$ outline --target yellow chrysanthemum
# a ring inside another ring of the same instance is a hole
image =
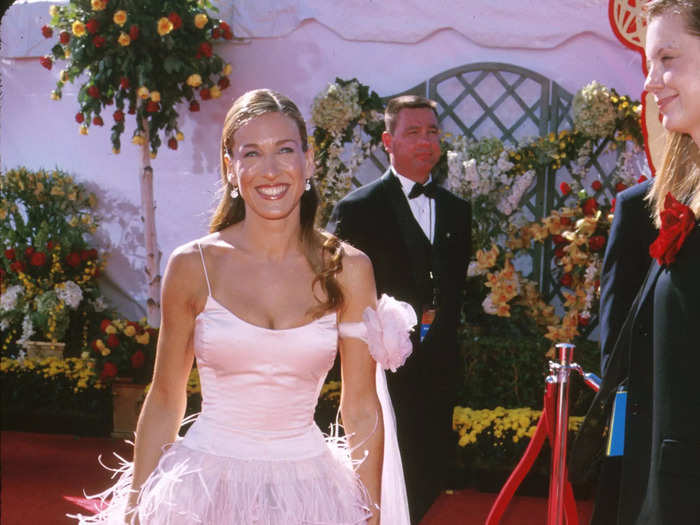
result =
[[[186,84],[191,87],[195,88],[200,86],[202,83],[202,79],[200,75],[195,73],[196,74],[191,74],[186,80]]]
[[[126,11],[122,10],[119,10],[114,13],[113,19],[114,23],[120,26],[120,27],[124,25],[127,20],[127,15]]]
[[[84,24],[80,21],[76,20],[72,24],[71,28],[73,33],[76,37],[81,37],[85,35],[86,33],[86,29]]]
[[[197,28],[201,29],[206,25],[208,21],[208,17],[204,14],[200,13],[194,16],[194,23]]]
[[[157,31],[160,36],[164,36],[171,32],[174,27],[171,21],[167,17],[163,17],[158,20],[157,27]]]

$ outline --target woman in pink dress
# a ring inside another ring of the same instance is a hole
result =
[[[367,256],[314,226],[318,198],[312,182],[314,163],[303,119],[293,101],[271,90],[254,90],[237,99],[226,117],[221,142],[223,194],[210,225],[211,234],[177,248],[168,261],[163,283],[161,327],[154,376],[138,422],[133,463],[124,464],[116,485],[101,495],[107,507],[94,517],[80,517],[81,523],[202,524],[308,524],[408,524],[402,475],[393,428],[391,405],[384,386],[384,369],[400,366],[411,351],[408,333],[417,319],[409,306],[384,296],[377,302],[372,266]],[[325,438],[313,421],[315,403],[338,349],[341,357],[342,391],[340,405],[345,437]],[[195,357],[202,385],[202,412],[183,438],[176,437],[185,412],[187,379]]]

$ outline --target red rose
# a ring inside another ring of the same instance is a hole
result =
[[[120,342],[119,339],[116,334],[110,334],[107,336],[107,340],[106,343],[109,348],[114,349],[118,347]]]
[[[200,106],[198,102],[194,100],[190,102],[189,110],[192,112],[196,112],[200,111]]]
[[[213,39],[217,39],[221,37],[222,36],[221,31],[218,27],[212,30],[212,37]]]
[[[110,379],[116,376],[118,372],[117,366],[113,362],[108,361],[103,364],[103,369],[100,375],[100,380]]]
[[[96,19],[93,18],[88,21],[85,25],[86,28],[89,33],[92,34],[96,33],[99,28],[99,24]]]
[[[173,29],[175,30],[179,29],[182,25],[182,20],[180,16],[175,12],[171,12],[168,16],[168,18],[172,24],[173,25]]]
[[[102,117],[98,115],[93,118],[93,124],[99,126],[103,126],[104,123],[102,118],[100,118]]]
[[[25,255],[26,257],[30,257],[35,251],[34,247],[30,246],[28,246],[25,250]]]
[[[602,184],[599,180],[595,180],[592,184],[592,189],[596,192],[600,191],[602,188]]]
[[[98,48],[102,47],[105,44],[106,40],[103,36],[99,35],[96,35],[93,39],[93,45]]]
[[[95,98],[99,98],[100,94],[99,89],[95,84],[91,85],[87,88],[87,93],[90,97]]]
[[[583,211],[586,216],[593,216],[598,208],[598,204],[596,200],[592,197],[590,197],[583,203],[582,208]]]
[[[52,251],[55,245],[55,244],[53,241],[49,240],[46,245],[46,249],[48,253],[49,252]]]
[[[562,182],[560,185],[560,192],[565,196],[571,193],[571,188],[569,184],[565,182]]]
[[[556,234],[558,235],[552,235],[552,239],[555,244],[558,245],[566,243],[566,239],[561,235]]]
[[[39,59],[41,65],[47,69],[51,71],[53,63],[51,58],[47,56],[44,56]]]
[[[141,350],[137,350],[130,358],[132,368],[138,369],[143,367],[145,363],[145,355]]]
[[[24,262],[20,261],[16,261],[12,263],[11,262],[10,269],[13,271],[17,273],[22,272],[24,272],[25,268]]]
[[[124,113],[120,110],[118,110],[114,112],[113,117],[116,122],[122,122],[124,119]]]
[[[151,100],[150,99],[146,106],[146,112],[150,113],[154,113],[159,111],[159,105],[158,103]]]
[[[81,264],[81,260],[80,255],[76,252],[71,252],[67,257],[66,255],[66,260],[67,264],[73,268],[77,267]]]
[[[225,22],[222,21],[219,26],[223,32],[223,35],[226,40],[230,40],[233,38],[233,34],[231,30],[229,25]]]
[[[45,256],[47,255],[42,252],[34,252],[30,257],[29,262],[32,266],[39,267],[43,266],[46,262],[47,257]]]
[[[601,250],[606,244],[606,240],[604,236],[599,235],[593,236],[589,239],[589,247],[592,251],[596,252]]]
[[[106,319],[102,320],[100,325],[100,329],[102,332],[106,332],[107,327],[111,325],[111,321],[109,319]]]
[[[75,115],[75,119],[77,123],[83,123],[84,119],[84,115],[82,113],[78,113]]]
[[[223,90],[230,86],[230,82],[228,78],[226,77],[221,77],[218,82],[219,87]]]
[[[120,80],[120,85],[121,89],[126,90],[130,87],[130,83],[128,78],[126,77],[121,77]]]
[[[615,191],[618,193],[627,189],[627,187],[624,183],[620,182],[618,183],[617,183],[615,187]]]
[[[15,254],[15,250],[11,248],[10,249],[6,249],[4,252],[4,256],[9,260],[14,260],[16,255]]]
[[[71,39],[70,33],[66,31],[62,31],[59,35],[59,39],[61,43],[61,44],[66,45],[70,42],[70,37]]]
[[[140,32],[139,27],[136,25],[132,25],[129,30],[129,36],[132,41],[138,39]]]
[[[558,246],[555,250],[554,254],[557,259],[560,259],[564,257],[565,253],[565,252],[562,246]]]
[[[211,57],[212,55],[212,46],[207,42],[203,42],[199,45],[198,52],[207,57]]]
[[[572,222],[571,218],[567,217],[561,217],[560,219],[560,223],[563,225],[568,226],[572,224]]]
[[[657,260],[660,265],[669,265],[673,263],[686,238],[695,226],[695,217],[693,212],[689,207],[678,202],[669,191],[664,202],[664,210],[660,213],[661,223],[661,227],[658,237],[651,245],[649,249],[650,255]]]
[[[53,32],[52,28],[46,25],[43,25],[41,29],[42,35],[46,38],[50,38],[53,36]]]
[[[560,281],[562,285],[566,287],[570,287],[573,282],[573,279],[570,273],[566,273],[561,276]]]
[[[642,175],[637,179],[637,183],[642,183],[648,180],[646,176]]]
[[[205,88],[204,88],[200,90],[200,95],[202,99],[203,100],[209,100],[211,97],[209,89]]]
[[[176,138],[170,138],[167,143],[167,144],[170,149],[177,150],[178,148],[178,142]]]

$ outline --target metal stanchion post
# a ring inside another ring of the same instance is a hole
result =
[[[554,433],[554,439],[552,445],[552,463],[550,480],[547,525],[564,525],[564,487],[566,480],[566,456],[567,448],[568,416],[570,383],[569,379],[575,346],[567,343],[558,343],[556,347],[558,355],[558,363],[550,362],[550,369],[551,375],[547,378],[547,382],[553,382],[557,384],[557,394],[556,417]]]

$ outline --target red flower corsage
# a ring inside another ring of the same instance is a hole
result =
[[[661,228],[658,237],[650,246],[649,251],[650,255],[658,261],[660,265],[669,265],[675,261],[676,256],[690,232],[695,228],[695,217],[693,211],[687,206],[680,203],[668,192],[664,202],[664,210],[660,213],[661,223]]]

